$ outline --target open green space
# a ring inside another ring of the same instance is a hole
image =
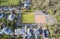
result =
[[[19,4],[19,0],[0,0],[0,6],[7,6],[14,5],[18,5]]]
[[[22,22],[25,23],[34,23],[34,13],[32,13],[26,12],[28,13],[23,13],[22,18]]]

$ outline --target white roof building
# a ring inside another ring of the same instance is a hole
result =
[[[13,19],[14,21],[15,15],[14,14],[10,14],[7,19],[12,21]]]

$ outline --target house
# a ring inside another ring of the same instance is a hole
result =
[[[10,14],[7,19],[12,21],[13,19],[14,21],[15,15],[14,14]]]
[[[2,34],[3,34],[3,33],[8,35],[12,35],[12,30],[9,28],[6,27],[1,30]]]
[[[14,34],[17,35],[24,35],[25,33],[25,32],[24,28],[19,29],[21,28],[17,28],[16,30],[15,28]]]

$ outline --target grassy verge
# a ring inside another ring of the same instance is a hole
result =
[[[34,13],[30,12],[30,14],[28,11],[27,13],[23,13],[22,18],[22,22],[25,23],[34,23]]]
[[[7,0],[5,1],[1,1],[0,7],[1,6],[7,6],[14,5],[18,5],[19,4],[19,0]]]

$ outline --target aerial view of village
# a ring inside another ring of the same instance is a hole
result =
[[[60,39],[60,0],[0,0],[0,39]]]

